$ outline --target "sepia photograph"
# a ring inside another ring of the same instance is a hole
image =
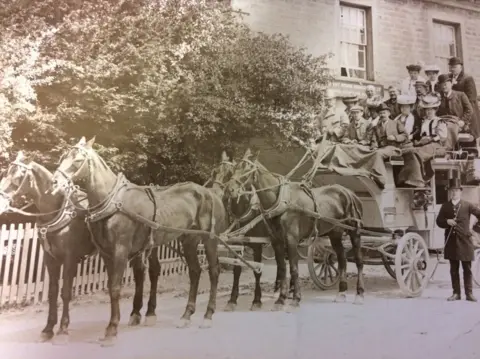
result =
[[[480,173],[480,54],[480,0],[0,0],[0,355],[2,359],[319,359],[480,359]]]

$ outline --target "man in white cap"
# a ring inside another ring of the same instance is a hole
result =
[[[364,112],[362,106],[356,105],[350,109],[352,119],[349,125],[347,133],[348,138],[353,142],[363,145],[368,146],[370,145],[369,132],[368,133],[370,122],[364,118],[363,113]]]
[[[427,65],[424,70],[426,77],[427,75],[427,79],[426,83],[428,87],[428,92],[431,93],[440,93],[441,91],[440,87],[438,84],[438,77],[440,70],[440,68],[436,65]]]
[[[365,89],[366,98],[361,99],[358,104],[364,109],[364,115],[365,119],[370,117],[369,106],[367,105],[375,103],[377,103],[377,107],[382,101],[383,100],[379,96],[375,94],[375,87],[372,85],[367,85]]]

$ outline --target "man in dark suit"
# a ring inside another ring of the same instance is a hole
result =
[[[476,85],[473,77],[465,73],[463,67],[463,62],[460,58],[456,57],[452,57],[449,61],[449,67],[452,77],[453,90],[458,91],[464,92],[468,98],[473,110],[471,121],[470,133],[476,138],[477,147],[480,147],[480,113],[477,102],[477,94]]]
[[[437,217],[436,222],[439,227],[445,229],[445,241],[444,258],[450,261],[450,272],[453,291],[453,295],[446,300],[451,301],[461,300],[460,276],[459,271],[461,261],[463,269],[464,288],[467,301],[477,302],[477,300],[473,295],[472,261],[474,260],[474,246],[470,230],[470,216],[473,215],[480,219],[480,208],[466,201],[461,199],[462,188],[459,178],[450,179],[448,188],[451,199],[447,203],[443,204]]]
[[[384,102],[390,109],[391,116],[392,118],[396,118],[401,113],[400,108],[400,106],[397,101],[397,97],[399,93],[398,89],[394,86],[390,86],[388,89],[389,99]]]

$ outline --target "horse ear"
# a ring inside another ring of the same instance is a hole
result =
[[[243,157],[243,159],[249,159],[249,158],[252,154],[251,150],[249,149],[251,148],[248,148],[245,153]]]
[[[260,153],[260,150],[258,150],[255,156],[255,160],[256,158],[257,160]]]
[[[23,151],[19,151],[17,154],[17,156],[15,160],[15,161],[22,162],[25,158]]]
[[[222,161],[228,161],[230,160],[227,154],[226,153],[225,149],[222,153],[221,158]]]
[[[93,136],[86,144],[86,146],[91,148],[95,141],[96,137],[97,136]]]
[[[82,147],[86,145],[87,141],[86,143],[86,139],[85,136],[82,136],[82,137],[77,144],[77,146],[82,146]]]

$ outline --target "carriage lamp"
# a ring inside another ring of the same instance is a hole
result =
[[[428,206],[432,204],[433,202],[433,198],[432,191],[430,190],[415,190],[413,193],[412,208],[417,210],[420,209],[427,210]]]

